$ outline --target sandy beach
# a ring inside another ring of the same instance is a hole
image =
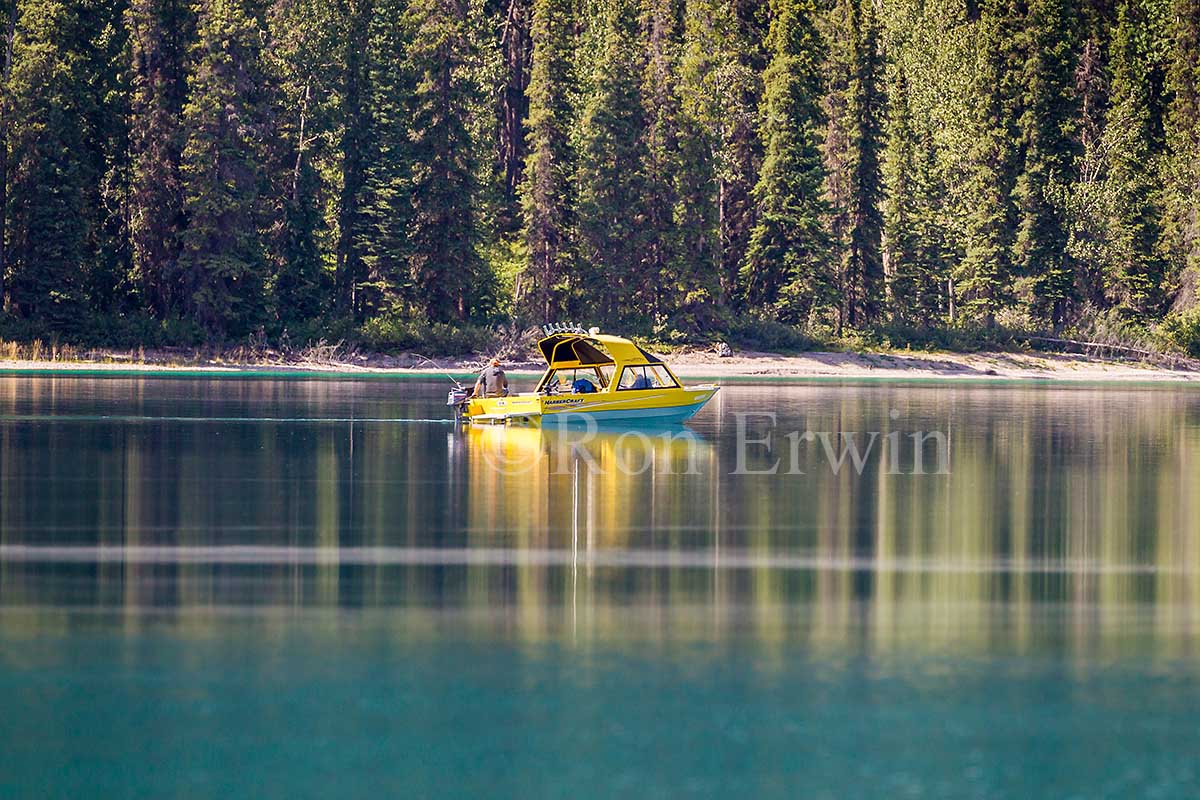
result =
[[[676,353],[665,358],[681,378],[729,380],[780,379],[881,379],[1020,380],[1040,381],[1187,382],[1200,381],[1200,362],[1184,360],[1156,364],[1090,355],[1040,352],[985,352],[968,354],[937,352],[894,352],[876,353],[814,352],[792,355],[740,351],[724,358],[706,350]],[[216,374],[251,374],[274,372],[325,374],[414,376],[470,373],[482,367],[482,358],[426,358],[407,353],[396,356],[353,354],[341,358],[314,362],[268,357],[240,362],[223,359],[181,359],[176,355],[105,352],[90,360],[54,361],[0,361],[0,371],[9,374],[59,372],[64,374],[107,372],[136,373],[206,372]],[[508,361],[504,365],[511,374],[540,373],[544,365],[536,361]]]

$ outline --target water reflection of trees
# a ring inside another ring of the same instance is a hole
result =
[[[0,561],[0,602],[5,626],[60,626],[71,608],[123,609],[131,626],[142,625],[147,609],[199,628],[236,609],[379,609],[409,634],[453,623],[501,635],[672,638],[809,642],[834,647],[865,643],[878,652],[1059,644],[1085,651],[1119,652],[1132,642],[1156,641],[1164,655],[1191,655],[1200,607],[1200,499],[1200,398],[1188,390],[925,387],[726,387],[723,416],[701,417],[694,442],[603,433],[564,458],[575,436],[534,429],[454,430],[447,425],[361,422],[365,419],[422,419],[441,413],[435,401],[383,384],[258,382],[202,383],[203,393],[184,383],[94,381],[82,384],[50,380],[0,383],[0,410],[7,415],[267,416],[353,419],[342,424],[8,421],[0,425],[0,543],[105,547],[283,545],[319,552],[320,558],[247,564],[107,562],[95,565]],[[823,469],[815,450],[803,476],[735,476],[730,410],[777,410],[781,428],[838,432],[944,430],[952,437],[951,476],[893,475],[871,463],[862,476]],[[516,552],[504,564],[374,564],[361,555],[371,548]],[[666,555],[659,566],[610,566],[596,555],[620,551]],[[620,467],[644,458],[654,463],[641,475]],[[699,475],[687,475],[688,458],[699,459]],[[670,562],[671,553],[692,556],[686,566]],[[538,553],[571,554],[549,564]]]

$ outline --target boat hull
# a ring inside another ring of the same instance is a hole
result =
[[[615,421],[683,421],[695,415],[719,390],[715,385],[693,387],[572,395],[517,395],[504,398],[479,398],[468,401],[464,416],[471,422],[494,423],[532,421],[563,423],[594,421],[600,423]]]

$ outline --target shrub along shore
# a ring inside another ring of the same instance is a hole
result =
[[[1003,328],[928,331],[880,330],[820,338],[765,323],[754,338],[713,337],[710,341],[686,342],[639,341],[649,350],[663,354],[681,376],[723,378],[943,378],[1093,380],[1200,380],[1200,363],[1160,331],[1143,332],[1097,327],[1076,333],[1077,338]],[[198,370],[216,374],[272,371],[353,374],[460,374],[477,370],[492,357],[500,357],[511,372],[537,372],[544,368],[535,346],[541,332],[534,328],[448,328],[380,343],[363,340],[316,341],[299,345],[262,338],[226,345],[179,346],[93,347],[40,339],[24,342],[0,340],[0,371],[153,371]]]
[[[9,3],[0,90],[0,340],[112,348],[209,347],[302,350],[325,341],[380,352],[460,353],[486,349],[511,320],[577,320],[672,345],[729,343],[762,350],[913,348],[1004,349],[1009,332],[1087,341],[1094,326],[1152,340],[1131,349],[1198,349],[1200,322],[1200,0],[986,3],[969,0],[779,0],[731,3],[720,0],[525,0],[453,4],[440,0],[67,3],[62,0]]]

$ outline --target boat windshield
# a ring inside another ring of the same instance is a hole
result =
[[[623,371],[618,386],[618,390],[632,390],[677,387],[677,383],[662,365],[647,365],[626,367]]]
[[[538,391],[545,393],[582,393],[597,392],[607,388],[612,377],[613,366],[602,366],[596,367],[587,367],[550,369],[539,385]],[[591,384],[592,389],[588,389],[579,381],[585,381]]]

